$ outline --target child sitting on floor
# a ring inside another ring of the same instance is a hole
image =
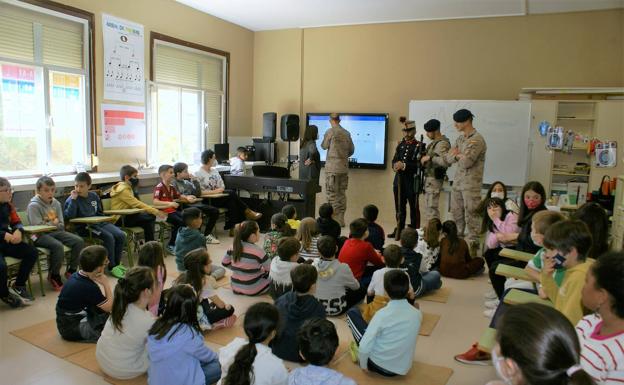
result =
[[[282,361],[272,353],[269,345],[276,335],[280,319],[279,313],[275,306],[261,301],[251,306],[245,314],[243,327],[248,340],[237,337],[226,346],[219,350],[219,359],[224,373],[219,384],[224,385],[254,384],[259,385],[286,385],[288,380],[288,372]]]
[[[416,230],[408,227],[402,230],[400,236],[400,242],[401,246],[400,251],[404,259],[404,265],[407,270],[414,293],[415,297],[420,297],[431,291],[439,289],[442,285],[440,274],[438,271],[434,270],[426,272],[421,272],[420,269],[422,265],[422,256],[414,250],[418,240],[418,234]]]
[[[147,340],[147,348],[150,361],[148,372],[148,384],[153,385],[190,384],[212,384],[218,381],[221,376],[221,371],[218,355],[205,345],[204,338],[199,327],[197,316],[198,298],[194,289],[189,285],[175,285],[167,292],[167,305],[163,314],[151,327]]]
[[[356,385],[355,381],[334,370],[327,367],[334,357],[339,344],[339,340],[336,329],[333,323],[328,320],[322,319],[311,319],[304,323],[297,336],[297,341],[301,355],[309,365],[295,369],[289,374],[289,385],[316,385],[320,383],[340,385]]]
[[[318,274],[315,268],[308,264],[300,264],[291,271],[291,278],[293,286],[293,291],[286,293],[277,299],[275,304],[284,323],[283,324],[280,332],[271,344],[272,350],[276,356],[289,361],[298,362],[302,361],[297,344],[295,343],[297,334],[304,321],[311,318],[325,318],[325,309],[314,296]]]
[[[369,370],[385,376],[406,375],[409,371],[413,363],[415,347],[422,320],[422,313],[408,302],[406,298],[409,291],[409,279],[405,272],[398,270],[390,270],[384,276],[384,288],[390,299],[389,303],[377,312],[369,324],[365,322],[358,307],[351,308],[347,313],[347,323],[351,330],[355,340],[351,345],[351,356],[354,362],[359,361],[360,367],[365,370]]]
[[[234,294],[251,295],[251,296],[261,294],[267,291],[271,282],[268,277],[271,261],[266,254],[263,249],[256,245],[260,238],[259,226],[255,221],[247,220],[236,226],[232,249],[227,251],[222,261],[223,266],[228,267],[232,270],[231,284]]]
[[[287,222],[288,220],[284,214],[280,213],[275,213],[271,218],[271,230],[266,233],[264,242],[263,247],[265,252],[270,259],[274,258],[277,254],[277,248],[279,240],[283,237],[288,237],[294,235],[294,231],[290,227]]]
[[[319,253],[317,247],[317,242],[319,237],[319,233],[317,228],[317,224],[314,218],[310,217],[302,219],[296,234],[296,238],[301,242],[300,257],[307,259],[315,259],[319,257]]]
[[[335,220],[333,218],[333,207],[328,203],[323,203],[319,208],[319,216],[317,220],[318,229],[321,235],[326,235],[334,237],[338,243],[340,238],[341,230],[340,224]]]
[[[192,250],[200,248],[206,249],[206,239],[199,230],[202,224],[202,213],[199,208],[189,207],[182,212],[182,217],[185,223],[185,227],[180,228],[176,242],[174,252],[175,250],[176,265],[179,272],[184,272],[184,257]],[[211,272],[210,274],[217,280],[221,278],[225,275],[225,268],[218,266],[212,266]]]
[[[439,269],[440,259],[439,260],[440,250],[440,243],[442,224],[438,218],[431,218],[424,229],[417,229],[418,241],[415,249],[416,253],[420,254],[422,258],[420,269],[421,272],[427,272]]]
[[[61,337],[70,341],[96,342],[100,336],[102,330],[112,308],[112,295],[110,283],[104,273],[105,269],[109,262],[106,249],[102,246],[95,245],[84,248],[80,254],[80,270],[72,274],[61,290],[56,304],[56,324]],[[99,284],[104,289],[104,295],[98,286]]]
[[[205,248],[200,248],[190,251],[184,258],[184,262],[185,272],[180,275],[176,281],[176,284],[188,284],[192,286],[198,294],[199,305],[197,310],[199,325],[202,331],[232,326],[236,320],[234,313],[234,308],[229,304],[224,303],[217,294],[217,284],[215,279],[211,275],[211,262],[209,254]]]
[[[149,364],[146,343],[148,332],[155,320],[151,313],[146,310],[156,286],[155,276],[151,268],[145,267],[134,267],[126,272],[125,278],[120,278],[115,288],[112,310],[96,346],[96,359],[103,372],[116,379],[129,379],[139,376],[147,371]]]
[[[446,277],[460,279],[464,279],[477,274],[484,270],[484,260],[481,258],[471,258],[468,245],[464,239],[458,237],[457,227],[454,221],[448,220],[443,223],[442,228],[442,232],[444,236],[440,243],[440,273]]]
[[[330,236],[321,236],[317,242],[320,258],[314,261],[313,264],[318,270],[318,278],[315,296],[325,308],[325,311],[328,316],[336,316],[342,314],[348,309],[356,304],[363,298],[364,294],[360,289],[360,284],[355,278],[348,265],[339,261],[335,257],[338,249],[334,238]]]
[[[409,277],[406,271],[400,267],[405,261],[399,246],[393,244],[386,247],[383,254],[386,267],[380,269],[374,272],[369,286],[367,291],[368,303],[363,306],[362,315],[366,322],[370,322],[376,312],[387,305],[389,298],[384,288],[384,276],[389,271],[398,270],[403,272]],[[407,297],[408,301],[413,302],[415,298],[414,291],[410,283]]]
[[[366,241],[372,244],[375,250],[383,251],[383,248],[385,240],[385,233],[383,229],[380,225],[375,222],[377,219],[379,213],[379,209],[374,204],[368,204],[363,209],[363,218],[368,221],[368,230],[369,234]]]
[[[277,251],[278,256],[274,257],[271,261],[269,277],[271,281],[270,289],[269,293],[274,300],[276,299],[285,293],[292,291],[292,281],[289,273],[299,264],[299,255],[300,243],[295,237],[286,237],[281,239],[280,239]]]
[[[155,286],[152,292],[152,297],[148,305],[148,309],[154,317],[158,316],[162,293],[163,291],[167,276],[167,271],[164,259],[165,256],[163,247],[161,243],[157,241],[148,241],[139,249],[138,266],[144,266],[149,267],[153,271],[155,279]]]
[[[288,204],[283,207],[281,211],[288,219],[288,223],[293,230],[297,230],[298,229],[300,224],[300,220],[296,219],[297,218],[297,214],[295,206],[291,204]]]
[[[359,281],[362,288],[367,288],[374,271],[385,266],[380,254],[375,250],[371,244],[365,241],[368,235],[368,223],[365,219],[361,218],[353,221],[350,225],[350,233],[351,237],[345,242],[339,254],[339,261],[348,264],[355,277]]]

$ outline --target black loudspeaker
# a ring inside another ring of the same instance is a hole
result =
[[[263,114],[263,139],[266,141],[271,141],[271,142],[276,140],[276,120],[277,114],[274,112],[267,112]]]
[[[221,144],[215,144],[214,146],[214,150],[216,158],[219,164],[223,163],[229,159],[229,145],[228,143],[225,143]]]
[[[294,114],[285,114],[287,115],[282,115],[281,120],[281,127],[280,125],[281,133],[281,139],[284,141],[297,141],[299,138],[299,116]]]

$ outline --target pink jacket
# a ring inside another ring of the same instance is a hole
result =
[[[498,241],[496,237],[496,233],[519,233],[520,229],[517,225],[518,215],[512,212],[508,212],[508,213],[502,222],[500,219],[494,220],[494,232],[488,232],[486,236],[486,244],[488,249],[494,249],[498,247],[505,247],[511,244],[503,244]]]

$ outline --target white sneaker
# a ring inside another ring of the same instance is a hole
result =
[[[220,241],[215,237],[211,234],[209,234],[205,237],[206,239],[206,243],[209,244],[220,244]]]
[[[494,308],[490,309],[487,309],[483,312],[484,316],[488,318],[492,318],[494,315],[496,311],[496,309]]]
[[[484,295],[484,298],[488,300],[493,300],[498,298],[495,291],[493,289],[489,289]]]
[[[500,301],[497,299],[494,300],[486,301],[485,304],[486,309],[496,309],[499,305]]]

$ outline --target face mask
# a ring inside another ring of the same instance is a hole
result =
[[[504,199],[504,193],[502,192],[492,192],[491,194],[491,198],[498,198],[502,200]]]
[[[525,204],[529,210],[533,210],[540,206],[541,201],[539,200],[535,200],[531,199],[531,200],[525,198],[524,201]]]
[[[501,368],[501,363],[504,359],[504,357],[499,357],[496,351],[496,349],[492,349],[491,353],[492,357],[492,362],[495,368],[498,377],[507,385],[512,385],[512,380],[504,375]]]
[[[131,178],[129,178],[129,181],[132,187],[134,187],[138,186],[139,182],[139,179],[135,177]]]
[[[554,267],[556,268],[554,269],[559,269],[563,268],[563,264],[566,260],[566,258],[562,255],[558,253],[554,256],[555,263]]]

